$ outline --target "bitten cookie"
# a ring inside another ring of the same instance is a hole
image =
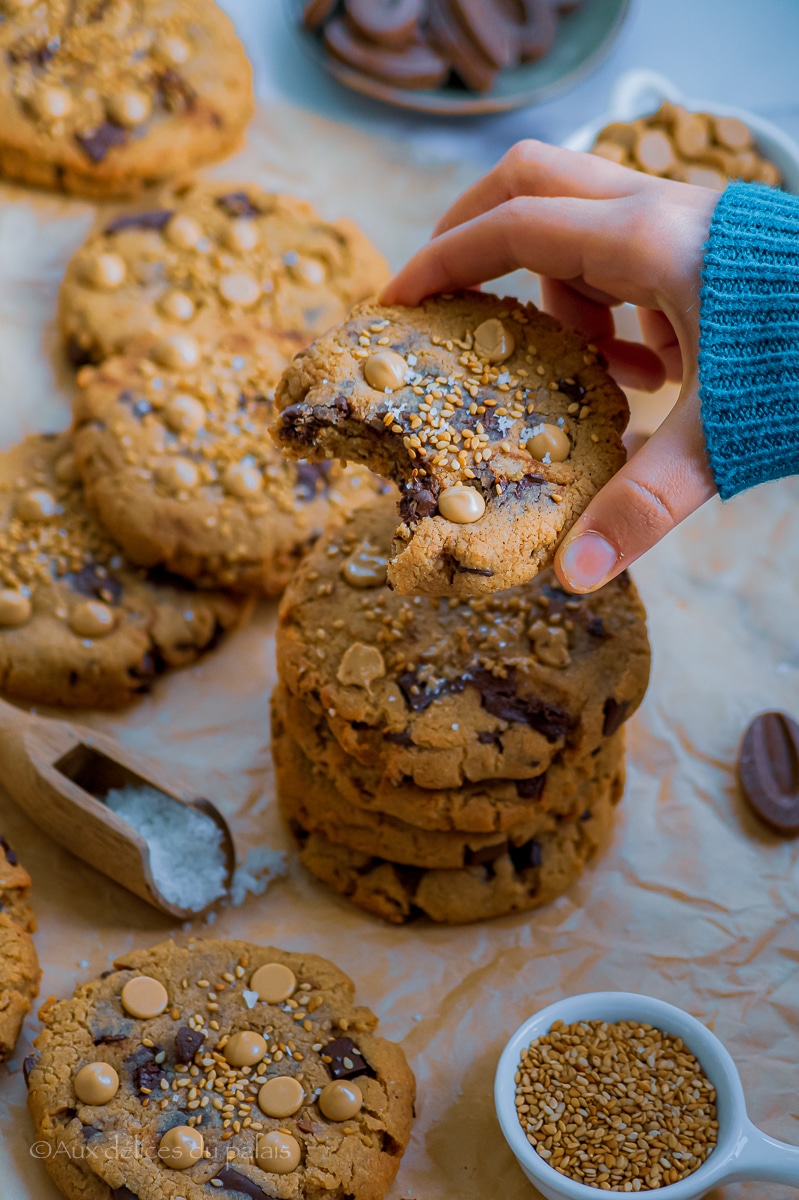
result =
[[[314,541],[337,506],[350,510],[374,497],[382,482],[360,467],[289,462],[281,455],[266,431],[273,417],[273,388],[284,360],[275,342],[250,330],[227,332],[220,346],[187,365],[175,366],[164,349],[172,343],[157,340],[133,353],[106,361],[98,368],[83,367],[74,401],[75,456],[89,505],[132,562],[148,567],[161,566],[202,586],[222,586],[274,597],[282,591],[301,554]]]
[[[127,196],[188,168],[224,156],[236,146],[254,108],[250,65],[228,17],[211,0],[48,0],[5,0],[0,28],[0,171],[7,177],[40,186],[96,197]]]
[[[578,598],[562,592],[551,574],[540,576],[529,585],[491,596],[446,601],[397,595],[385,585],[385,571],[394,524],[393,500],[382,496],[369,511],[358,512],[323,536],[300,566],[283,597],[277,637],[278,674],[286,689],[326,722],[344,751],[391,782],[411,781],[429,789],[458,788],[466,781],[528,779],[541,775],[565,748],[573,758],[587,755],[618,729],[640,704],[648,681],[650,654],[643,605],[626,573],[596,593]]]
[[[0,834],[0,1062],[9,1057],[13,1051],[22,1023],[38,993],[41,974],[37,955],[31,935],[37,927],[28,899],[31,881],[27,872],[19,862],[17,854]]]
[[[247,601],[217,592],[195,590],[174,577],[148,574],[129,565],[85,506],[75,467],[70,434],[34,436],[0,457],[0,692],[33,703],[102,708],[120,708],[147,690],[161,671],[191,663],[247,614]]]
[[[284,816],[292,828],[323,835],[328,841],[368,855],[419,868],[458,868],[488,863],[554,831],[589,812],[595,796],[605,790],[623,768],[624,754],[623,732],[617,733],[613,748],[614,766],[610,776],[592,759],[595,770],[587,774],[583,782],[564,797],[557,810],[530,802],[523,818],[501,833],[481,834],[424,829],[395,817],[361,808],[349,802],[337,782],[313,764],[302,752],[297,742],[279,730],[273,730],[272,745],[279,803]]]
[[[230,328],[240,330],[244,324],[255,324],[281,342],[289,357],[318,333],[342,319],[353,304],[376,292],[388,276],[387,264],[356,226],[349,221],[325,222],[307,201],[270,193],[253,184],[201,184],[165,191],[155,209],[120,213],[89,238],[67,268],[61,293],[60,325],[72,363],[95,362],[126,349],[142,335],[171,340],[173,365],[179,366]]]
[[[418,786],[410,777],[393,783],[378,767],[369,768],[344,751],[325,720],[279,684],[272,693],[272,748],[277,760],[285,743],[292,742],[318,773],[331,780],[346,802],[345,810],[324,791],[315,798],[331,813],[347,812],[350,823],[355,823],[353,808],[359,810],[358,821],[385,823],[388,828],[396,820],[420,833],[449,832],[484,835],[504,833],[541,815],[558,819],[578,809],[577,795],[588,783],[610,782],[624,756],[624,728],[605,738],[588,756],[576,758],[566,748],[541,774],[523,779],[495,779],[442,789]]]
[[[400,1047],[375,1035],[377,1019],[368,1009],[353,1004],[354,983],[325,958],[232,941],[201,941],[182,948],[170,942],[121,957],[104,977],[79,987],[71,1000],[47,1002],[40,1013],[46,1029],[36,1041],[38,1056],[29,1073],[29,1106],[38,1138],[52,1147],[44,1162],[54,1181],[71,1200],[200,1200],[245,1196],[255,1200],[380,1200],[393,1180],[410,1135],[416,1082]]]
[[[553,901],[578,879],[587,863],[611,840],[614,809],[624,790],[624,767],[616,778],[597,793],[583,816],[511,849],[488,862],[455,869],[427,869],[402,865],[377,857],[370,856],[329,841],[322,833],[308,833],[298,825],[293,828],[300,850],[300,859],[309,871],[355,905],[398,925],[425,915],[436,923],[461,924],[532,909]]]
[[[621,437],[629,416],[626,399],[600,363],[597,353],[550,317],[513,300],[470,292],[427,300],[418,308],[384,308],[369,302],[355,309],[347,321],[295,357],[278,387],[276,438],[289,455],[311,459],[344,458],[362,463],[397,483],[402,492],[388,567],[389,583],[404,594],[463,595],[500,591],[529,580],[552,561],[557,543],[595,494],[626,461]]]

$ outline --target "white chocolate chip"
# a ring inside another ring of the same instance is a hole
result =
[[[152,110],[151,98],[144,92],[136,90],[129,90],[110,96],[107,101],[107,112],[112,121],[125,128],[134,128],[146,121]]]
[[[164,411],[164,418],[171,429],[175,432],[184,432],[191,433],[195,432],[204,426],[206,419],[206,411],[201,401],[194,396],[178,393],[166,405]]]
[[[299,282],[313,286],[318,286],[325,281],[327,274],[324,264],[317,259],[303,256],[288,264],[287,269],[290,276]]]
[[[13,589],[1,589],[0,594],[0,627],[9,628],[16,628],[25,624],[30,619],[32,612],[32,605],[30,599],[21,592]]]
[[[363,687],[368,689],[373,681],[384,676],[386,672],[385,662],[380,651],[376,647],[357,642],[349,646],[342,657],[337,673],[337,679],[345,686],[356,686]]]
[[[391,350],[379,350],[369,356],[364,363],[364,377],[368,385],[376,390],[383,392],[388,391],[393,392],[403,387],[408,369],[407,361],[398,352]]]
[[[111,291],[118,289],[124,283],[127,273],[127,267],[124,259],[116,253],[107,252],[97,254],[87,259],[84,264],[82,273],[85,281],[92,287],[98,290]]]
[[[87,600],[77,604],[69,616],[69,625],[73,632],[82,637],[97,638],[108,634],[113,630],[115,623],[115,617],[111,608],[100,601],[92,600]]]
[[[173,491],[190,490],[196,487],[199,480],[199,472],[197,466],[189,459],[182,457],[164,459],[156,465],[154,473],[158,483]]]
[[[170,289],[159,298],[157,305],[160,312],[169,319],[182,322],[187,322],[194,316],[195,306],[191,297],[184,292],[176,289]]]
[[[251,307],[259,300],[262,294],[260,284],[252,275],[246,272],[236,272],[225,275],[220,278],[218,287],[221,297],[229,304],[246,308]]]
[[[67,451],[58,458],[54,465],[54,475],[57,482],[66,485],[72,485],[78,481],[79,476],[74,455],[71,451]]]
[[[231,222],[224,234],[225,244],[231,249],[237,252],[247,252],[252,250],[259,244],[260,234],[257,224],[249,219],[238,219]]]
[[[66,118],[73,109],[73,101],[70,92],[61,87],[46,85],[41,85],[31,96],[30,103],[36,114],[42,119],[54,121]]]
[[[499,363],[510,357],[515,348],[515,340],[513,335],[498,318],[490,318],[478,325],[474,332],[474,350],[477,355],[494,364]]]
[[[230,494],[242,499],[246,499],[258,494],[263,488],[263,477],[261,472],[254,464],[243,461],[229,466],[222,475],[222,483],[225,490]]]
[[[196,365],[200,357],[200,351],[197,342],[186,333],[176,333],[158,342],[151,350],[151,356],[161,365],[172,368],[191,367]]]
[[[363,589],[379,587],[385,584],[387,576],[387,558],[374,550],[369,545],[364,545],[349,558],[342,566],[341,573],[344,579],[354,588]]]
[[[192,249],[203,239],[203,231],[198,222],[188,215],[179,213],[172,217],[166,226],[165,233],[167,240],[177,247],[183,249]]]
[[[528,452],[539,461],[544,461],[546,455],[549,455],[549,462],[563,462],[569,457],[571,450],[571,443],[566,433],[557,425],[544,423],[526,444]]]
[[[162,61],[172,65],[180,65],[186,62],[190,52],[188,44],[180,37],[161,32],[156,38],[153,48],[154,54]]]
[[[445,519],[458,524],[467,524],[475,522],[483,516],[486,506],[483,496],[475,488],[465,485],[458,484],[442,491],[439,496],[438,503],[439,512]]]
[[[45,489],[35,488],[21,494],[15,500],[14,513],[19,519],[31,522],[39,522],[48,521],[61,514],[62,509],[52,494]]]

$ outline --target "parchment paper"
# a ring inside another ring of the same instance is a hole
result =
[[[84,717],[128,744],[180,766],[222,808],[232,825],[240,859],[255,848],[276,875],[266,893],[221,911],[212,926],[193,927],[191,933],[247,938],[329,955],[355,978],[361,1000],[377,1010],[383,1034],[402,1041],[417,1076],[420,1094],[414,1135],[392,1195],[398,1197],[520,1200],[533,1194],[502,1140],[492,1107],[493,1070],[505,1039],[529,1013],[566,993],[607,988],[647,991],[691,1010],[725,1039],[741,1070],[753,1117],[776,1137],[799,1142],[799,869],[796,843],[782,841],[755,822],[736,794],[733,767],[740,732],[756,712],[771,707],[799,711],[799,479],[757,489],[727,505],[712,502],[636,567],[635,576],[648,607],[654,652],[653,680],[643,708],[629,724],[630,771],[613,847],[570,893],[543,911],[464,928],[388,927],[338,899],[299,870],[275,811],[268,737],[268,696],[274,683],[273,608],[268,607],[200,666],[161,681],[154,694],[122,717]],[[400,145],[386,145],[300,112],[276,107],[258,117],[245,152],[215,174],[254,178],[310,196],[328,216],[355,216],[397,266],[428,233],[438,213],[476,173],[465,166],[415,164]],[[28,430],[65,427],[69,419],[67,378],[53,367],[55,301],[60,272],[91,223],[92,207],[6,187],[0,191],[0,444],[7,446]],[[33,875],[40,928],[36,941],[45,972],[41,996],[66,995],[124,950],[188,933],[46,840],[0,791],[0,825]],[[38,1025],[32,1016],[11,1065],[0,1068],[0,1200],[54,1200],[58,1194],[33,1156],[20,1064]],[[737,1185],[729,1197],[788,1197],[788,1188]],[[639,407],[636,428],[655,425],[667,396]]]

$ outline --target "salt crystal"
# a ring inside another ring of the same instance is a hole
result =
[[[285,852],[273,849],[267,845],[250,849],[244,862],[236,869],[230,890],[230,903],[235,906],[242,905],[248,894],[259,895],[264,893],[269,885],[275,878],[285,875],[287,867]]]
[[[243,989],[242,993],[246,1006],[247,1004],[248,1009],[253,1009],[259,998],[259,993],[256,991],[252,991],[248,989]]]
[[[216,822],[206,814],[179,803],[165,793],[147,786],[129,786],[109,791],[105,798],[106,805],[139,832],[148,846],[151,870],[156,887],[167,901],[189,911],[201,911],[225,893],[227,869],[222,832]]]

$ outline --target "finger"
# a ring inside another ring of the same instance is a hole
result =
[[[495,167],[462,194],[436,224],[433,236],[437,236],[486,212],[517,196],[567,196],[600,199],[629,195],[653,184],[651,178],[594,155],[578,153],[535,140],[525,140],[516,144]]]
[[[635,561],[707,500],[717,490],[708,465],[699,416],[698,400],[695,394],[679,403],[652,437],[594,498],[559,547],[555,561],[556,574],[564,586],[577,593],[591,592],[610,580]]]
[[[607,361],[611,374],[621,385],[653,392],[663,385],[665,378],[664,365],[657,353],[640,343],[616,339],[613,315],[607,303],[598,303],[593,298],[587,297],[571,284],[545,278],[540,281],[545,309],[563,324],[580,331],[588,342],[596,345]]]
[[[646,223],[634,200],[591,201],[569,198],[516,198],[432,240],[422,248],[385,288],[381,303],[415,305],[426,296],[465,288],[491,280],[521,267],[561,280],[583,279],[589,286],[646,307],[656,307],[657,298],[647,279],[662,280],[662,266],[657,259],[658,249],[644,233]],[[635,273],[631,281],[620,274],[627,269]]]
[[[672,324],[662,312],[646,308],[638,308],[639,323],[645,343],[662,359],[666,370],[666,377],[673,381],[681,381],[683,374],[683,363],[678,337]]]

